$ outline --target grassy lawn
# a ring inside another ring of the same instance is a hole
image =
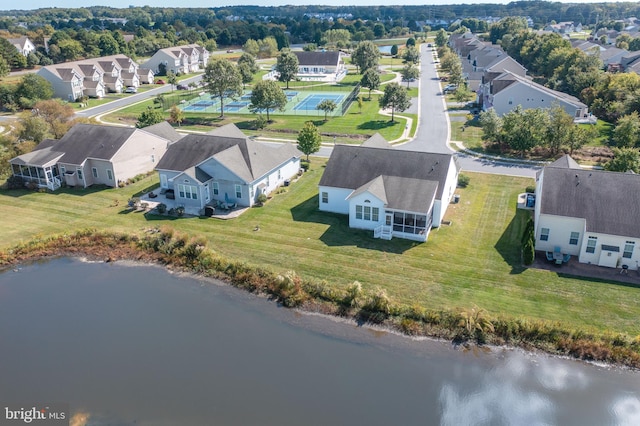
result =
[[[600,119],[598,119],[595,126],[598,129],[599,137],[586,146],[593,146],[597,147],[602,146],[609,146],[609,141],[612,135],[612,132],[615,126],[613,124]],[[579,126],[593,126],[590,124],[582,124]]]
[[[368,91],[363,91],[363,111],[359,111],[357,102],[353,102],[346,114],[341,117],[330,117],[325,123],[323,115],[310,116],[306,115],[271,115],[272,122],[263,130],[254,130],[253,122],[257,116],[250,114],[225,114],[225,119],[221,120],[218,114],[185,112],[186,123],[181,126],[183,130],[206,131],[211,130],[211,126],[217,126],[233,122],[248,135],[295,139],[299,130],[303,127],[305,122],[311,120],[318,127],[320,132],[325,134],[325,141],[330,142],[335,134],[337,142],[348,143],[361,143],[363,139],[378,132],[388,140],[393,140],[400,137],[406,123],[404,119],[398,119],[392,124],[388,117],[379,114],[378,94],[372,94],[372,100],[368,100]],[[103,121],[118,123],[128,122],[134,124],[140,114],[150,106],[154,106],[152,99],[128,107],[104,116]],[[175,91],[165,96],[165,105],[171,105],[182,99],[187,99],[191,96],[197,96],[189,91]],[[168,110],[164,110],[167,118],[169,115]]]
[[[311,170],[284,192],[276,195],[263,208],[253,208],[237,219],[226,221],[196,218],[169,218],[128,212],[125,208],[127,199],[137,193],[157,186],[157,176],[150,177],[123,189],[64,189],[52,194],[24,191],[0,192],[0,211],[5,219],[0,225],[1,247],[5,248],[36,235],[70,232],[87,227],[135,233],[150,227],[167,225],[186,233],[206,237],[210,247],[223,255],[276,271],[294,270],[304,277],[326,280],[329,284],[341,287],[357,279],[367,288],[384,287],[394,301],[433,308],[468,308],[476,305],[495,315],[556,321],[575,327],[597,330],[613,330],[638,335],[637,319],[640,314],[640,290],[624,285],[567,278],[553,272],[522,268],[520,261],[519,241],[528,213],[515,210],[516,195],[534,181],[523,178],[467,173],[471,178],[470,186],[459,190],[461,203],[450,205],[445,219],[452,223],[431,232],[428,242],[423,244],[397,239],[386,241],[373,239],[371,231],[349,230],[347,216],[318,212],[317,185],[323,169],[324,160],[314,160]],[[260,232],[253,231],[257,224]]]

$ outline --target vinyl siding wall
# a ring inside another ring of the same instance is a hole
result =
[[[112,158],[114,166],[114,172],[118,180],[124,181],[137,175],[152,171],[160,159],[166,152],[168,144],[166,140],[153,136],[143,132],[135,132]]]

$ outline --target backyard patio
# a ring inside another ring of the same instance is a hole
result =
[[[563,276],[573,276],[600,280],[615,281],[631,284],[640,287],[640,272],[633,270],[603,267],[591,264],[582,263],[578,262],[577,258],[573,257],[567,262],[558,264],[548,260],[544,252],[536,252],[536,256],[532,267],[538,269],[551,271]]]
[[[143,194],[140,198],[140,202],[147,204],[147,210],[151,211],[155,209],[157,214],[157,208],[160,203],[166,205],[166,212],[177,211],[180,207],[184,208],[184,215],[189,216],[203,216],[221,219],[232,219],[238,217],[250,207],[239,207],[235,204],[229,204],[213,200],[205,207],[204,211],[201,209],[186,207],[172,197],[172,193],[167,192],[165,193],[156,190]]]

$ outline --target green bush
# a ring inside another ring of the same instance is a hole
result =
[[[523,261],[525,265],[531,265],[533,262],[535,258],[535,250],[534,245],[532,240],[527,240],[523,246]]]
[[[259,205],[263,205],[267,201],[268,197],[263,193],[262,193],[258,195],[257,200],[257,201]]]
[[[267,120],[261,115],[260,115],[254,120],[253,125],[256,131],[257,130],[261,130],[267,127]]]
[[[163,203],[159,203],[156,208],[158,213],[161,214],[162,214],[166,213],[167,209],[167,205]]]
[[[301,161],[300,164],[300,166],[305,172],[308,171],[309,167],[310,167],[309,162],[305,161]]]
[[[457,186],[461,188],[466,188],[469,184],[470,180],[469,176],[461,174],[459,174]]]
[[[525,192],[530,193],[535,193],[535,191],[536,187],[534,185],[530,185],[525,188]]]

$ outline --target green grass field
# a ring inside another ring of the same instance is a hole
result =
[[[282,193],[275,195],[263,208],[252,208],[239,218],[227,221],[197,218],[168,218],[127,211],[126,206],[128,197],[157,186],[157,177],[153,176],[123,189],[64,189],[52,194],[26,191],[0,191],[0,211],[4,219],[0,225],[1,247],[5,248],[38,235],[71,232],[88,227],[133,233],[152,227],[166,225],[189,234],[206,237],[210,248],[226,256],[277,271],[293,270],[305,277],[326,280],[329,284],[342,287],[357,279],[368,289],[384,287],[394,301],[436,309],[481,307],[492,315],[557,321],[572,327],[601,331],[610,330],[639,335],[637,318],[640,314],[640,292],[637,288],[618,284],[568,278],[553,272],[522,268],[520,260],[519,240],[528,213],[515,210],[516,197],[532,180],[523,178],[467,173],[471,178],[470,186],[459,190],[461,203],[450,205],[445,218],[451,225],[432,230],[428,242],[421,244],[399,239],[384,241],[372,238],[372,232],[348,229],[347,216],[318,212],[317,185],[323,169],[324,160],[314,160],[311,170]]]

